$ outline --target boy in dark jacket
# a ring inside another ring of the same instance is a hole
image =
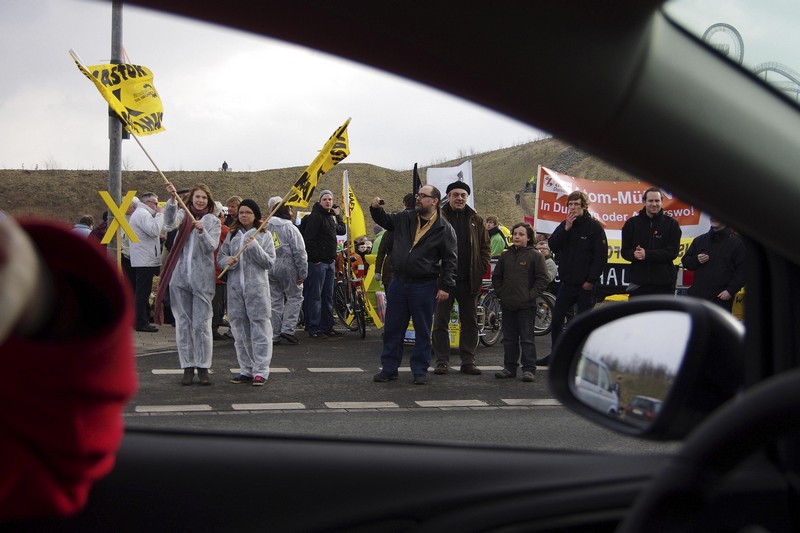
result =
[[[492,276],[492,282],[496,293],[500,300],[503,315],[502,326],[504,353],[504,369],[494,374],[497,379],[515,378],[521,354],[522,372],[522,380],[526,382],[535,381],[536,357],[533,329],[535,299],[545,290],[549,279],[543,255],[532,246],[534,235],[532,227],[526,223],[518,223],[512,227],[512,245],[501,254]]]

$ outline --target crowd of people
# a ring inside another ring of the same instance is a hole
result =
[[[135,296],[135,330],[154,333],[165,319],[174,324],[183,384],[209,385],[214,340],[233,339],[242,372],[230,382],[263,385],[268,378],[274,344],[300,344],[297,331],[300,316],[308,336],[315,339],[343,336],[335,327],[333,304],[340,236],[348,231],[330,190],[321,190],[309,213],[297,225],[295,212],[277,196],[268,200],[268,222],[257,201],[232,195],[225,203],[215,202],[208,187],[200,184],[181,192],[167,182],[168,200],[162,205],[156,192],[146,192],[133,202],[126,216],[139,240],[121,239],[122,266]],[[415,344],[409,363],[415,384],[425,384],[430,365],[436,375],[450,373],[451,352],[458,354],[461,374],[481,375],[476,353],[480,332],[478,304],[482,285],[489,276],[502,306],[504,368],[494,375],[500,380],[515,377],[521,368],[523,382],[535,381],[536,367],[549,364],[549,354],[537,359],[533,331],[535,301],[546,290],[556,295],[552,313],[551,346],[555,345],[569,316],[591,310],[598,301],[598,287],[607,264],[608,248],[605,230],[590,212],[587,193],[575,190],[565,198],[566,217],[551,234],[538,234],[527,222],[514,223],[509,231],[494,214],[482,216],[467,204],[472,191],[467,182],[454,181],[442,192],[430,184],[403,198],[404,210],[387,213],[383,199],[375,198],[370,207],[376,242],[362,236],[355,241],[352,260],[366,266],[368,254],[376,254],[375,277],[384,287],[386,306],[380,372],[373,377],[378,383],[397,379],[408,324],[413,321]],[[627,293],[629,298],[652,294],[675,294],[681,231],[678,221],[664,213],[662,192],[653,186],[644,191],[642,210],[622,227],[621,256],[629,262]],[[713,301],[730,311],[734,297],[744,284],[744,244],[722,221],[711,218],[711,231],[695,239],[682,258],[682,266],[695,274],[689,294]],[[102,225],[95,229],[92,215],[83,215],[71,231],[84,237],[101,239],[108,224],[105,212]],[[450,323],[455,308],[458,316],[458,338],[453,340]],[[159,277],[154,306],[151,301],[154,278]]]
[[[293,210],[278,197],[268,199],[269,220],[256,200],[234,196],[227,200],[228,213],[202,183],[181,191],[166,183],[167,201],[162,205],[156,192],[146,192],[132,202],[125,215],[138,239],[120,238],[122,266],[130,291],[92,238],[101,239],[106,231],[94,227],[94,217],[84,215],[71,230],[54,223],[28,221],[20,225],[0,212],[0,353],[32,353],[56,377],[54,387],[37,388],[33,395],[25,380],[8,379],[2,393],[9,402],[25,398],[28,413],[41,414],[20,419],[11,412],[0,417],[4,429],[2,462],[14,491],[4,491],[0,512],[6,520],[38,514],[67,514],[83,507],[92,483],[109,472],[123,433],[121,410],[137,390],[132,332],[153,333],[163,320],[166,301],[174,322],[183,385],[209,385],[215,335],[227,315],[241,372],[229,382],[262,386],[268,381],[274,343],[297,344],[298,317],[302,305],[309,338],[342,336],[332,325],[333,279],[338,236],[346,231],[331,191],[325,189],[298,228]],[[387,299],[380,370],[372,379],[380,383],[398,380],[408,324],[413,319],[416,340],[409,362],[415,384],[424,386],[433,357],[436,375],[450,371],[451,340],[448,325],[454,306],[458,305],[460,372],[468,376],[481,375],[475,350],[478,342],[477,303],[484,277],[489,272],[503,311],[504,363],[495,378],[534,381],[538,364],[533,336],[532,306],[538,296],[558,277],[552,336],[556,343],[569,306],[585,313],[594,306],[600,279],[608,257],[605,230],[590,213],[587,194],[574,190],[566,199],[566,216],[550,236],[537,236],[529,223],[513,223],[508,241],[496,216],[481,217],[467,202],[472,190],[461,180],[447,185],[444,195],[431,184],[404,198],[405,209],[389,213],[378,196],[370,204],[377,242],[359,242],[360,253],[377,248],[380,265],[375,276],[383,281]],[[623,224],[620,255],[630,262],[628,295],[675,294],[676,260],[680,252],[681,226],[663,210],[661,190],[644,190],[642,210]],[[695,276],[688,294],[711,301],[729,311],[744,282],[745,254],[742,240],[724,222],[712,217],[709,231],[693,240],[680,261]],[[7,356],[8,375],[21,375],[29,359]],[[31,442],[48,443],[53,432],[74,435],[51,446],[29,446]],[[149,303],[155,277],[159,277],[154,306]],[[507,241],[504,247],[492,246],[497,234]],[[83,394],[63,394],[72,387]]]

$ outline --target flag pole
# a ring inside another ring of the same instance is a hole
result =
[[[165,176],[156,163],[144,147],[138,138],[138,136],[133,133],[130,133],[131,136],[136,142],[153,165],[166,184],[170,184],[169,180]],[[194,222],[196,221],[195,217],[192,214],[181,198],[179,194],[176,193],[175,196],[176,201],[178,202],[181,208],[185,210],[186,215]]]
[[[129,131],[130,135],[136,142],[153,165],[166,184],[170,183],[158,166],[139,140],[137,135]],[[73,59],[85,74],[89,72],[74,49],[70,49],[69,53]],[[176,193],[175,197],[180,206],[190,218],[194,222],[196,219],[182,200]],[[115,112],[115,114],[127,127],[132,129],[130,123],[126,119]]]
[[[256,233],[263,231],[269,220],[285,202],[289,196],[293,192],[290,190],[282,199],[282,200],[275,205],[271,211],[258,227]],[[249,245],[249,242],[246,242],[237,252],[233,257],[238,260],[239,257],[243,252]],[[222,270],[218,276],[218,279],[221,279],[224,274],[228,271],[231,265],[226,265],[226,267]]]

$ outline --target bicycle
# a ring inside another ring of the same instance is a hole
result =
[[[499,299],[497,297],[490,281],[485,280],[482,286],[478,304],[479,340],[485,346],[490,347],[496,344],[502,337],[502,312]]]
[[[555,295],[548,291],[544,291],[541,296],[537,297],[534,318],[534,336],[543,336],[549,334],[552,330],[552,315],[555,304]],[[577,313],[577,306],[573,305],[567,312],[563,328],[566,328],[567,324],[574,318]]]
[[[358,331],[362,340],[366,335],[366,306],[363,288],[363,279],[354,274],[351,264],[356,258],[350,255],[348,264],[343,262],[343,269],[337,272],[337,279],[334,291],[334,309],[339,319],[345,327],[351,331]],[[342,251],[343,259],[346,257],[346,253]]]

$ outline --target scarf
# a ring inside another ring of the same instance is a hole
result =
[[[183,219],[177,233],[172,247],[159,279],[154,306],[154,322],[159,325],[163,324],[164,319],[163,306],[163,302],[169,287],[169,283],[175,267],[181,255],[183,249],[193,229],[193,221],[185,213]],[[188,207],[194,218],[198,220],[211,211],[207,210],[197,210],[191,203]]]

